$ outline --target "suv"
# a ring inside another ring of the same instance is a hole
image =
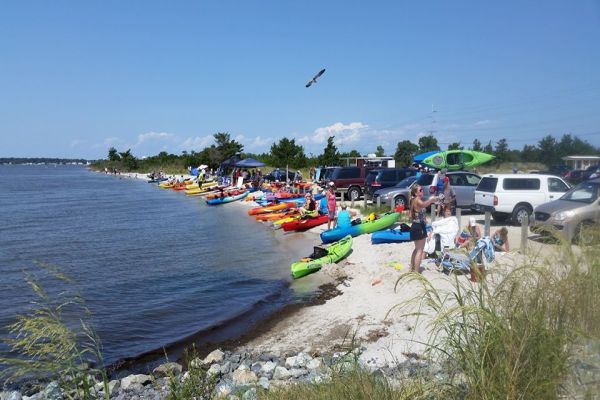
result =
[[[372,169],[363,167],[337,167],[332,169],[331,173],[325,183],[333,182],[336,188],[336,192],[347,192],[349,200],[357,200],[362,195],[363,187],[367,173]]]
[[[557,199],[570,189],[569,185],[562,179],[553,175],[527,174],[488,174],[482,178],[475,191],[475,200],[472,209],[479,212],[490,211],[495,221],[502,222],[512,219],[513,224],[521,224],[527,215],[531,222],[531,216],[535,207],[544,203]]]
[[[600,188],[600,179],[593,179],[580,184],[566,193],[559,199],[541,205],[535,208],[533,221],[530,228],[532,232],[545,234],[553,231],[558,233],[569,241],[574,241],[580,244],[591,244],[593,235],[591,235],[584,229],[600,222],[600,205],[598,199]]]
[[[416,175],[417,170],[408,168],[384,168],[382,169],[376,169],[369,171],[364,184],[365,188],[364,189],[365,193],[371,197],[373,196],[374,192],[380,189],[391,187],[395,185],[407,177]]]

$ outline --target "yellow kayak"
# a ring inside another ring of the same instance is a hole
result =
[[[284,223],[293,221],[299,218],[299,216],[294,216],[296,217],[288,217],[277,220],[272,222],[274,226],[279,226],[283,224]]]
[[[186,195],[198,195],[202,194],[211,190],[217,186],[217,182],[211,182],[211,184],[209,185],[203,184],[202,188],[197,187],[195,188],[186,190]]]

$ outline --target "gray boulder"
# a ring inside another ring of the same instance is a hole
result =
[[[256,383],[258,379],[257,375],[246,366],[242,365],[232,373],[232,378],[234,385],[241,386]]]
[[[245,392],[242,397],[242,400],[257,400],[258,398],[257,392],[256,388],[251,388]]]
[[[274,371],[273,378],[275,380],[286,380],[290,378],[291,377],[291,373],[285,367],[277,366]]]
[[[159,378],[171,376],[177,376],[181,374],[183,369],[181,365],[177,363],[173,362],[169,362],[159,366],[153,370],[153,375]]]
[[[133,390],[135,385],[139,385],[143,386],[147,384],[152,382],[151,376],[143,374],[137,374],[131,375],[126,377],[121,380],[121,388],[124,390]]]
[[[62,400],[64,399],[62,391],[59,385],[56,381],[52,381],[54,382],[49,383],[43,391],[41,399],[42,398],[45,400]]]
[[[224,359],[225,354],[219,349],[217,349],[212,352],[206,356],[203,362],[205,365],[209,365],[215,363],[221,363]]]

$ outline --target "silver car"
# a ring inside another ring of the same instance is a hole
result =
[[[410,189],[417,180],[416,176],[411,176],[402,180],[394,186],[375,191],[373,195],[373,204],[377,203],[379,198],[382,205],[389,205],[394,202],[395,207],[402,205],[406,208],[408,204],[408,200],[410,196]]]
[[[479,175],[469,172],[461,171],[447,172],[446,175],[449,179],[449,182],[456,195],[456,206],[460,208],[465,208],[469,209],[474,203],[474,196],[475,190],[481,179]],[[423,198],[423,200],[427,200],[433,194],[437,192],[437,185],[438,175],[434,173],[432,179],[423,179],[423,175],[419,180],[418,183],[425,188]],[[427,187],[428,184],[429,190]]]
[[[600,188],[600,177],[581,183],[567,192],[557,200],[542,204],[535,208],[534,213],[534,218],[530,226],[531,232],[543,234],[557,233],[565,239],[571,241],[582,244],[591,244],[593,237],[588,228],[596,226],[600,220],[600,201],[598,200]]]

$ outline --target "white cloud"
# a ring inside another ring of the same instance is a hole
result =
[[[152,131],[147,133],[139,134],[138,136],[137,143],[133,146],[138,146],[144,143],[145,142],[152,140],[157,141],[169,141],[173,139],[174,135],[170,133],[164,132],[156,132]]]
[[[254,139],[248,146],[248,148],[256,149],[260,149],[264,148],[268,146],[275,141],[273,140],[275,139],[268,137],[270,138],[263,138],[260,136],[258,136],[254,138]]]
[[[313,143],[320,144],[325,143],[330,136],[335,136],[334,142],[339,145],[358,142],[368,126],[360,122],[351,122],[350,124],[346,125],[340,122],[338,122],[329,126],[318,128],[315,130],[313,135],[308,140]],[[306,141],[304,136],[298,141]]]
[[[182,149],[202,150],[210,145],[214,140],[213,135],[209,135],[205,136],[190,137],[186,139],[181,143],[177,146]]]
[[[92,146],[94,148],[104,148],[108,149],[110,147],[118,147],[116,146],[121,145],[124,143],[120,138],[116,137],[111,137],[104,139],[104,141],[100,143],[97,143]]]
[[[76,139],[75,139],[70,142],[70,147],[76,147],[80,146],[86,142],[84,140]]]
[[[477,127],[477,126],[481,126],[488,125],[494,122],[494,121],[487,119],[485,120],[476,121],[473,125]]]

